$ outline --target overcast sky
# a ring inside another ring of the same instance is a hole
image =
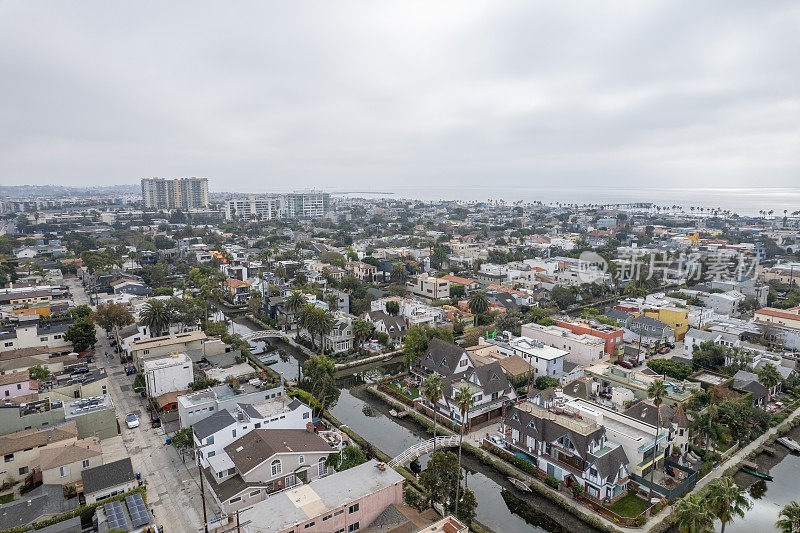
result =
[[[644,186],[707,187],[752,186],[797,187],[800,180],[800,1],[631,1],[627,2],[433,1],[136,2],[0,1],[0,183],[87,185],[135,183],[143,176],[208,176],[212,191],[270,191],[312,186],[354,190],[425,186]]]

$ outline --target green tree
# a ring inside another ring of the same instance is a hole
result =
[[[171,320],[169,309],[165,302],[161,300],[152,299],[145,303],[140,314],[139,324],[148,327],[152,337],[160,337],[169,327]]]
[[[363,451],[358,447],[354,445],[347,445],[341,452],[341,454],[330,454],[327,462],[328,466],[334,466],[338,472],[357,466],[366,462],[367,458]]]
[[[403,348],[404,358],[404,362],[410,369],[416,360],[416,358],[427,350],[430,340],[435,337],[451,343],[454,341],[451,329],[441,328],[433,328],[425,324],[417,324],[408,328]]]
[[[171,437],[171,443],[178,451],[185,449],[193,447],[193,434],[191,428],[182,428],[174,433]]]
[[[437,404],[442,396],[444,389],[444,387],[441,376],[434,374],[427,377],[423,383],[422,390],[422,394],[425,399],[432,404],[433,418],[433,425],[434,453],[436,449],[437,418]]]
[[[660,407],[666,394],[666,387],[663,380],[657,379],[650,384],[647,392],[648,396],[652,401],[656,408],[656,413],[660,412]],[[657,444],[653,448],[654,452],[653,457],[653,462],[650,473],[650,500],[653,497],[654,475],[656,468],[656,461],[658,449]],[[656,440],[660,431],[661,416],[656,416]]]
[[[576,301],[574,293],[569,288],[560,286],[554,286],[550,293],[551,300],[552,299],[560,309],[564,310],[573,305]]]
[[[92,313],[91,307],[87,305],[79,305],[70,311],[73,317],[77,319],[89,317]]]
[[[335,364],[331,359],[324,355],[312,355],[303,365],[303,376],[304,387],[317,402],[318,409],[321,412],[328,407],[335,405],[340,395],[340,391],[336,385],[334,376],[335,370]]]
[[[393,266],[390,277],[392,283],[405,284],[408,278],[408,272],[403,264],[397,261]]]
[[[706,533],[712,530],[714,522],[714,515],[708,507],[705,500],[701,500],[694,494],[690,494],[682,499],[677,503],[675,511],[679,530],[683,533]]]
[[[97,342],[96,331],[94,325],[85,319],[79,319],[74,324],[70,325],[65,334],[64,338],[73,344],[75,351],[80,352],[85,351],[91,347],[93,348]]]
[[[103,303],[98,305],[96,310],[92,315],[92,321],[106,331],[114,333],[117,342],[119,345],[119,328],[125,327],[134,323],[134,317],[124,305],[113,302]]]
[[[468,305],[471,312],[475,315],[480,315],[488,310],[489,304],[487,297],[485,293],[481,291],[477,291],[472,294],[469,300]]]
[[[295,290],[290,293],[286,298],[284,305],[285,309],[290,313],[296,315],[302,309],[304,309],[307,304],[307,300],[305,296],[301,291]],[[299,339],[299,332],[300,328],[298,326],[297,331],[296,338]]]
[[[398,315],[400,310],[398,301],[391,300],[386,302],[385,307],[387,314],[394,316]]]
[[[364,341],[369,337],[372,332],[373,327],[371,323],[366,320],[360,319],[356,319],[353,323],[352,327],[353,329],[353,334],[357,344],[359,352],[361,351],[362,345]]]
[[[28,370],[30,379],[35,380],[44,380],[48,378],[51,374],[50,369],[46,368],[41,365],[35,365],[28,368]]]
[[[773,388],[777,386],[782,381],[782,377],[775,367],[772,363],[768,363],[757,370],[758,381],[768,389],[768,396],[767,400],[770,401]]]
[[[454,402],[461,415],[461,419],[459,438],[458,460],[459,472],[461,467],[461,461],[463,438],[468,423],[467,414],[474,404],[474,397],[469,385],[462,385],[457,390],[455,395]],[[456,495],[455,514],[458,515],[458,509],[460,485],[460,480],[456,487]]]
[[[790,503],[783,507],[779,514],[779,519],[775,525],[781,533],[800,533],[800,504],[796,501],[791,501]]]
[[[447,451],[439,451],[433,454],[426,468],[419,476],[420,481],[431,503],[439,501],[445,509],[446,513],[454,509],[455,503],[454,494],[460,484],[461,470],[457,457],[454,453]]]
[[[538,376],[535,380],[534,384],[537,389],[542,390],[552,387],[558,387],[560,384],[559,380],[550,376]]]
[[[682,381],[692,374],[693,370],[692,366],[684,362],[671,359],[651,359],[647,361],[647,365],[650,369],[659,374],[664,374],[677,380]]]
[[[744,518],[744,512],[750,509],[752,505],[745,495],[745,490],[734,483],[733,479],[729,475],[712,481],[709,485],[708,498],[712,511],[717,518],[721,521],[721,533],[724,533],[727,523],[731,522],[737,517]]]

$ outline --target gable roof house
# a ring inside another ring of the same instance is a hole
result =
[[[268,498],[270,494],[302,484],[306,484],[329,473],[326,463],[328,456],[336,451],[330,444],[311,429],[257,429],[230,443],[219,453],[208,459],[209,467],[202,469],[214,498],[227,514]]]
[[[430,341],[428,349],[421,359],[419,366],[411,370],[421,382],[427,375],[438,374],[443,378],[444,392],[442,397],[435,406],[428,405],[429,409],[433,407],[441,414],[458,424],[462,423],[460,412],[454,401],[457,390],[464,385],[473,393],[474,405],[465,415],[467,426],[487,422],[501,416],[503,404],[516,398],[516,393],[509,383],[499,362],[495,361],[482,365],[476,365],[469,353],[462,347],[435,338]]]
[[[364,316],[365,319],[373,324],[376,331],[386,333],[392,341],[401,341],[405,338],[407,327],[405,320],[399,316],[392,316],[383,311],[369,311]]]
[[[605,428],[600,424],[542,408],[528,401],[510,408],[503,422],[501,430],[507,437],[508,447],[518,449],[541,470],[569,486],[576,483],[584,488],[585,494],[596,500],[606,503],[615,501],[627,495],[627,486],[629,479],[628,458],[622,446],[607,439]]]

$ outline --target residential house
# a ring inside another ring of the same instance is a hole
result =
[[[479,345],[494,345],[499,353],[506,356],[518,356],[534,368],[534,377],[546,376],[561,380],[565,359],[570,352],[547,345],[540,341],[524,337],[513,337],[509,338],[504,335],[493,338],[479,338]]]
[[[173,334],[157,337],[144,339],[130,343],[130,354],[137,369],[142,370],[142,362],[147,359],[161,358],[175,352],[185,352],[189,350],[202,349],[209,339],[202,330],[197,330],[188,332]]]
[[[40,324],[38,315],[26,316],[21,316],[17,326],[0,331],[0,352],[4,352],[26,348],[45,347],[58,350],[58,353],[69,353],[72,349],[72,345],[64,336],[72,321],[68,320],[53,322],[46,324]]]
[[[624,348],[623,339],[623,332],[622,328],[616,327],[601,323],[595,320],[576,320],[564,318],[557,318],[555,321],[556,325],[569,330],[573,333],[578,335],[585,334],[602,339],[604,342],[604,350],[607,355],[612,356],[619,356]]]
[[[202,467],[208,467],[208,461],[216,455],[223,452],[225,447],[237,439],[256,429],[305,429],[312,420],[311,408],[296,399],[292,399],[285,395],[255,404],[237,404],[233,410],[222,409],[192,425],[194,441]]]
[[[406,290],[418,296],[429,299],[448,299],[450,296],[449,288],[450,284],[446,279],[433,277],[423,274],[410,279],[406,284]]]
[[[522,336],[543,342],[543,343],[569,352],[565,360],[581,365],[590,365],[599,361],[606,357],[605,350],[606,340],[587,334],[576,334],[569,330],[555,325],[545,326],[534,323],[522,325],[521,331]]]
[[[81,471],[84,497],[87,505],[133,490],[138,484],[132,466],[131,459],[128,457],[123,459],[101,465]]]
[[[584,490],[585,494],[596,500],[608,503],[618,500],[626,494],[629,480],[628,458],[623,447],[608,440],[605,428],[597,422],[589,422],[577,416],[542,408],[529,401],[510,407],[502,423],[501,431],[506,437],[508,446],[521,452],[542,471],[569,486],[577,482]]]
[[[103,464],[102,448],[99,439],[91,437],[68,444],[48,448],[41,451],[38,458],[32,465],[33,469],[41,473],[43,484],[69,485],[81,481],[81,471]]]
[[[328,474],[327,457],[335,451],[328,442],[312,430],[290,429],[256,429],[239,438],[224,448],[223,452],[208,459],[209,467],[202,470],[209,482],[207,486],[222,510],[229,514],[269,498],[270,494],[313,481]]]
[[[435,405],[428,405],[428,408],[434,408],[442,415],[458,424],[462,424],[461,414],[454,401],[457,390],[464,385],[473,393],[474,405],[466,414],[465,421],[469,426],[493,420],[501,416],[504,402],[516,399],[516,394],[510,385],[499,362],[476,366],[466,349],[435,338],[430,341],[428,349],[417,367],[411,370],[421,381],[430,374],[436,374],[442,376],[444,387],[444,394]]]
[[[282,382],[278,383],[264,382],[257,380],[253,383],[241,383],[235,388],[225,384],[184,395],[178,396],[177,401],[181,428],[190,427],[207,417],[221,410],[234,411],[238,405],[254,404],[285,396],[285,390]]]
[[[395,508],[403,504],[403,478],[395,470],[373,460],[354,467],[322,478],[273,496],[258,503],[240,513],[240,522],[245,533],[293,533],[297,532],[320,533],[365,531],[410,532],[413,525]],[[435,524],[425,527],[424,531],[432,533],[466,533],[466,527],[449,515]],[[390,530],[381,526],[387,522],[393,524]],[[390,515],[393,520],[379,520]],[[398,525],[395,521],[398,514],[400,518]]]
[[[175,352],[166,357],[147,359],[142,362],[142,368],[148,396],[154,397],[171,392],[189,389],[189,383],[194,381],[193,363],[187,354]]]
[[[369,283],[375,282],[377,279],[377,268],[376,266],[358,261],[348,261],[345,265],[345,270],[348,274],[353,276],[362,281]]]
[[[405,337],[407,329],[406,322],[402,317],[389,315],[384,311],[369,311],[363,316],[366,320],[373,324],[376,332],[386,333],[391,341],[396,342],[402,342]]]
[[[245,305],[249,299],[251,288],[250,284],[247,280],[242,281],[228,276],[223,283],[223,288],[226,292],[226,299],[234,305]]]
[[[75,422],[69,422],[52,427],[36,428],[28,429],[0,436],[0,453],[3,457],[3,462],[0,466],[0,476],[6,477],[10,476],[18,479],[29,474],[33,465],[38,461],[41,452],[46,449],[72,444],[78,440],[78,431]]]
[[[340,312],[334,312],[334,325],[330,333],[323,335],[323,344],[326,353],[339,353],[348,351],[352,349],[354,345],[353,322],[355,318],[354,316]]]
[[[37,392],[38,388],[38,381],[30,378],[28,370],[2,375],[0,375],[0,399],[7,400],[23,396],[28,396]]]

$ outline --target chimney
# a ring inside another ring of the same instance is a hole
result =
[[[315,427],[313,423],[311,422],[307,422],[306,427],[306,431],[309,433],[314,433],[315,431]]]

